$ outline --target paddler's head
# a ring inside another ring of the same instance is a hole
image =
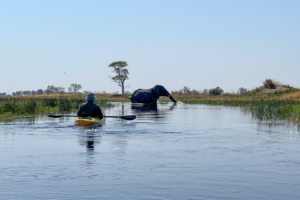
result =
[[[94,93],[89,93],[88,95],[87,93],[87,98],[86,98],[88,102],[93,102],[93,101],[95,98]]]

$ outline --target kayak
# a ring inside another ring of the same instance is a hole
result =
[[[99,119],[101,118],[93,117],[85,117],[87,118],[76,119],[75,121],[75,125],[80,126],[93,126],[102,125],[104,123],[105,119],[106,118]]]

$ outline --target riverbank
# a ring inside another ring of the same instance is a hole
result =
[[[17,118],[32,117],[40,115],[44,115],[60,113],[64,113],[77,112],[77,111],[82,103],[86,102],[85,98],[82,98],[82,96],[66,96],[61,95],[61,96],[33,96],[20,97],[0,98],[0,120],[5,121],[12,120]],[[101,107],[113,107],[113,105],[104,100],[98,100],[94,102]]]
[[[219,105],[235,106],[244,107],[250,112],[253,118],[261,120],[286,120],[295,124],[300,125],[300,93],[299,89],[289,88],[286,90],[271,90],[257,89],[257,88],[242,95],[234,94],[226,94],[214,96],[205,94],[195,94],[191,93],[183,94],[173,94],[173,97],[178,101],[180,101],[186,104],[196,104]],[[44,114],[65,113],[77,111],[80,105],[85,102],[86,95],[82,94],[51,94],[49,95],[39,95],[20,97],[0,98],[0,120],[10,120],[16,118],[40,115]],[[101,107],[112,107],[113,105],[107,102],[130,102],[130,100],[121,95],[105,94],[95,94],[96,98],[96,103]],[[159,102],[170,102],[169,98],[165,97],[160,97]]]
[[[223,105],[245,107],[245,111],[250,113],[254,119],[263,120],[285,120],[298,126],[300,126],[300,93],[299,89],[291,89],[284,91],[269,91],[265,93],[257,91],[255,92],[251,91],[247,93],[242,95],[232,94],[228,94],[215,96],[205,95],[174,95],[175,99],[184,103],[191,104]]]

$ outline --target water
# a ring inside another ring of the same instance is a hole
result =
[[[137,120],[129,121],[114,119],[107,119],[103,127],[85,128],[74,127],[74,118],[50,119],[43,117],[14,121],[0,126],[0,199],[181,199],[298,199],[300,194],[300,139],[298,131],[281,121],[273,122],[262,122],[253,121],[249,115],[244,115],[240,108],[221,106],[191,105],[184,104],[175,106],[164,104],[159,105],[157,109],[118,103],[116,107],[105,111],[107,115],[137,115]]]

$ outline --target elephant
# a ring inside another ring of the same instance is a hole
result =
[[[141,103],[151,105],[156,105],[158,100],[160,96],[165,96],[169,97],[175,104],[177,102],[171,95],[164,87],[160,85],[157,85],[150,89],[139,89],[135,91],[130,99],[132,103]]]

